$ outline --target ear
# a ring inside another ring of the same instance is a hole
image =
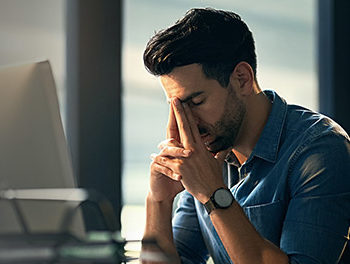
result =
[[[230,78],[230,82],[234,81],[239,84],[238,90],[236,87],[236,91],[240,94],[244,96],[252,94],[254,89],[253,90],[254,80],[254,73],[252,68],[247,62],[243,61],[239,63],[238,63],[235,68],[231,74]]]

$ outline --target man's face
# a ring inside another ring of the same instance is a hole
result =
[[[234,88],[230,83],[225,89],[216,80],[207,78],[202,71],[202,67],[198,64],[193,64],[175,68],[170,74],[161,76],[160,79],[169,101],[172,97],[176,97],[191,108],[193,114],[203,141],[209,151],[215,153],[233,147],[245,114],[245,105],[236,95]]]

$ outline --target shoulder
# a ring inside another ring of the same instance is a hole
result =
[[[290,136],[294,136],[298,138],[304,142],[309,142],[325,136],[334,136],[338,137],[341,142],[344,138],[349,142],[349,137],[343,128],[338,124],[330,118],[324,115],[302,107],[295,105],[288,105],[285,126],[284,128],[286,133]]]
[[[350,192],[350,148],[349,137],[342,127],[331,119],[323,115],[295,105],[289,105],[284,130],[283,138],[282,142],[291,150],[289,160],[289,185],[291,188],[292,196],[300,194],[316,195],[331,194],[342,192]]]
[[[350,140],[349,137],[343,128],[329,117],[302,107],[294,105],[288,105],[288,109],[282,135],[281,144],[287,144],[289,148],[294,150],[289,161],[293,163],[296,159],[300,158],[300,155],[306,152],[325,152],[324,154],[331,154],[330,151],[335,151],[343,156],[341,157],[349,158],[349,144]],[[336,158],[334,155],[332,159]]]

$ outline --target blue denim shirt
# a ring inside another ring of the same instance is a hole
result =
[[[268,120],[260,137],[248,160],[240,168],[231,161],[225,166],[223,176],[234,197],[244,210],[247,216],[258,232],[265,238],[272,242],[289,256],[290,263],[306,264],[319,263],[350,263],[349,252],[349,246],[344,250],[349,239],[350,207],[350,149],[349,138],[342,128],[333,121],[322,115],[296,105],[289,105],[273,91],[264,91],[273,103]],[[205,263],[210,254],[215,263],[232,263],[202,204],[185,191],[181,196],[173,221],[174,240],[183,263]]]

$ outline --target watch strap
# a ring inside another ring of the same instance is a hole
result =
[[[204,205],[205,208],[208,214],[209,214],[215,209],[216,209],[215,203],[214,202],[211,196],[210,198]]]

